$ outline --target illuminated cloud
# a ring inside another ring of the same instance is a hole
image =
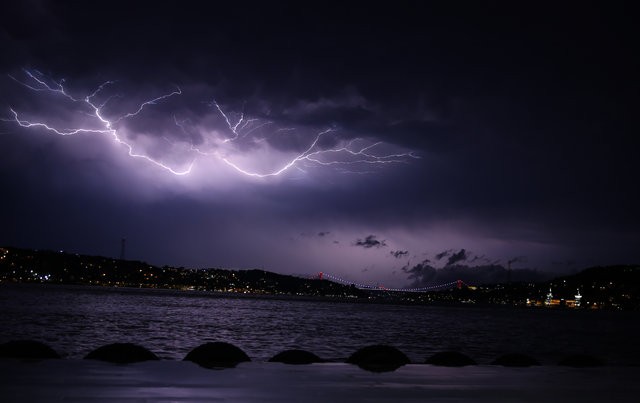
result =
[[[44,97],[46,102],[36,110],[19,111],[10,106],[7,122],[12,122],[25,129],[39,130],[61,136],[92,135],[105,135],[124,148],[129,157],[141,159],[176,176],[188,175],[200,160],[214,160],[225,164],[241,176],[259,179],[307,173],[311,169],[319,169],[342,173],[364,174],[394,164],[406,163],[419,157],[414,153],[370,138],[339,138],[334,128],[314,129],[307,127],[281,127],[278,122],[253,116],[243,111],[235,113],[227,111],[215,100],[207,103],[211,110],[200,116],[184,110],[185,105],[169,105],[191,116],[186,118],[177,115],[175,110],[164,110],[160,107],[172,98],[178,98],[184,94],[180,87],[135,103],[115,88],[117,81],[106,81],[82,95],[73,95],[67,87],[66,80],[53,80],[38,71],[24,69],[23,77],[7,76],[37,98]],[[211,124],[212,115],[219,115],[225,126]],[[290,139],[294,141],[284,148],[282,139]],[[50,102],[57,103],[57,108],[48,108]]]

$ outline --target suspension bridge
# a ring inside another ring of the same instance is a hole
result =
[[[400,288],[386,287],[380,284],[372,285],[374,284],[365,284],[347,280],[325,272],[318,272],[311,277],[320,280],[327,280],[346,285],[352,285],[359,289],[384,291],[395,292],[416,292],[414,293],[424,292],[444,290],[453,288],[462,289],[463,286],[468,288],[472,286],[459,279],[454,281],[444,283],[428,285],[428,286],[408,288]]]

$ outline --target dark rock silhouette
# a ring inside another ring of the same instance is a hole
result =
[[[570,355],[562,359],[558,364],[562,366],[577,367],[591,367],[604,366],[605,362],[601,359],[590,355],[584,354],[573,354],[575,355]]]
[[[193,362],[205,368],[230,368],[235,367],[238,363],[243,362],[251,361],[245,352],[231,344],[223,342],[209,342],[195,348],[187,354],[184,360]]]
[[[509,353],[501,356],[494,360],[491,364],[494,365],[498,365],[508,367],[521,367],[538,366],[541,364],[537,360],[529,356],[524,354],[514,353]]]
[[[324,361],[318,357],[318,356],[310,352],[303,350],[295,349],[287,350],[280,353],[269,359],[269,362],[278,362],[288,364],[292,364],[296,365],[303,364],[308,364],[322,362]]]
[[[475,361],[469,357],[461,353],[453,351],[448,351],[446,352],[440,352],[435,354],[427,359],[425,363],[438,366],[457,367],[472,365],[478,365]]]
[[[406,355],[394,347],[385,345],[371,345],[358,350],[347,359],[347,363],[358,365],[361,368],[373,372],[386,372],[393,371],[406,364],[410,363],[410,361]]]
[[[0,358],[36,359],[57,359],[61,358],[59,354],[50,347],[43,343],[31,340],[15,340],[0,344]]]
[[[153,360],[159,360],[159,358],[152,352],[141,346],[130,343],[114,343],[97,348],[84,357],[86,359],[97,360],[114,363],[123,364]]]

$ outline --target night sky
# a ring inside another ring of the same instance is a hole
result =
[[[347,4],[325,2],[236,2],[205,6],[195,2],[137,2],[70,3],[30,0],[3,6],[0,29],[0,150],[0,245],[65,251],[119,257],[121,239],[126,237],[126,257],[156,264],[195,267],[254,268],[305,275],[322,271],[356,281],[404,286],[417,278],[408,276],[425,267],[501,265],[562,273],[595,265],[640,262],[638,132],[638,29],[631,3],[558,5],[554,2],[443,2],[436,5],[402,1]]]

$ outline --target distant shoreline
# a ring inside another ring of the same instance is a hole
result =
[[[640,265],[624,265],[588,268],[576,274],[542,282],[526,281],[468,284],[463,279],[439,278],[437,283],[414,284],[411,288],[386,288],[379,286],[365,286],[347,282],[326,273],[308,277],[286,275],[258,269],[234,270],[217,268],[201,269],[189,269],[181,267],[157,267],[144,262],[50,251],[41,251],[5,247],[0,249],[0,283],[32,283],[130,289],[158,289],[204,293],[211,297],[296,300],[367,303],[405,305],[470,307],[477,306],[588,310],[640,310]]]

